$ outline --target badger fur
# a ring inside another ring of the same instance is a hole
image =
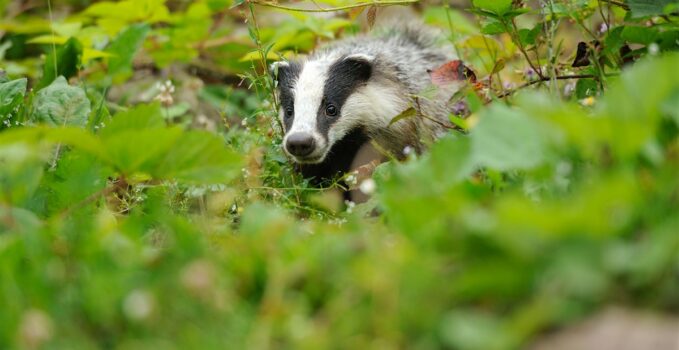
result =
[[[438,95],[426,98],[419,96],[433,84],[428,72],[456,58],[451,48],[440,48],[435,45],[435,36],[425,27],[409,25],[381,30],[379,34],[357,36],[334,42],[317,50],[304,60],[275,62],[271,67],[276,83],[280,108],[279,117],[285,131],[283,148],[301,168],[303,174],[320,180],[348,170],[356,153],[363,144],[372,139],[380,151],[402,159],[405,148],[420,152],[427,141],[444,133],[450,111],[448,99]],[[411,107],[415,108],[419,117],[405,118],[393,123],[393,119]]]

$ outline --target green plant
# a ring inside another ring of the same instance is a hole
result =
[[[319,43],[360,30],[355,17],[362,10],[373,26],[387,2],[326,1],[306,7],[333,17],[323,22],[311,12],[298,12],[298,3],[209,1],[178,3],[152,0],[112,2],[53,4],[53,9],[0,6],[6,19],[0,28],[0,133],[0,348],[333,348],[514,349],[529,345],[541,332],[567,325],[612,303],[669,313],[679,310],[677,209],[679,205],[679,68],[677,10],[673,1],[540,1],[535,9],[522,1],[480,1],[442,6],[421,4],[425,22],[442,28],[460,56],[475,72],[479,82],[457,96],[470,113],[450,117],[465,133],[451,131],[422,155],[380,165],[373,176],[376,193],[367,204],[344,203],[333,189],[312,188],[295,171],[280,149],[281,129],[276,123],[277,105],[267,67],[270,61],[311,50]]]

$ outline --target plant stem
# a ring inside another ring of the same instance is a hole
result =
[[[505,21],[502,21],[503,25],[504,25],[505,29],[519,49],[521,53],[522,53],[526,60],[529,65],[541,79],[544,79],[544,75],[542,73],[541,69],[538,69],[531,60],[520,39],[518,35],[518,28],[515,23],[513,19],[508,22],[511,24],[511,28]]]
[[[618,6],[628,11],[630,10],[630,7],[626,4],[620,1],[610,0],[600,0],[613,5]]]
[[[252,0],[248,2],[251,4],[285,10],[289,11],[302,12],[333,12],[340,11],[357,8],[372,6],[406,5],[416,3],[420,0],[394,0],[378,1],[349,5],[330,8],[324,8],[308,9],[291,7],[285,6],[270,2],[256,0]]]
[[[532,81],[523,84],[514,89],[508,91],[502,94],[498,95],[498,98],[503,98],[508,96],[519,90],[524,88],[530,86],[543,82],[550,81],[551,79],[560,80],[581,79],[585,79],[598,78],[598,76],[591,74],[578,74],[576,75],[569,75],[550,77],[545,77]]]

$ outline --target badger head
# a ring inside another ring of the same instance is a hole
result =
[[[273,64],[271,70],[277,85],[277,93],[280,104],[279,117],[285,129],[283,144],[284,149],[297,163],[310,164],[320,163],[325,160],[332,146],[366,121],[366,106],[373,104],[366,89],[373,73],[375,57],[362,54],[353,54],[334,57],[322,57],[301,63],[281,61]]]

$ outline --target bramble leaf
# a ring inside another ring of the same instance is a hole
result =
[[[665,7],[671,4],[676,3],[676,0],[627,0],[626,2],[630,9],[633,18],[637,18],[664,14]]]
[[[473,5],[478,8],[484,10],[488,11],[501,16],[508,12],[512,9],[512,0],[473,0]]]
[[[67,126],[67,125],[84,127],[87,123],[87,120],[91,110],[90,102],[87,97],[84,91],[79,87],[69,85],[64,77],[60,75],[52,84],[38,92],[33,102],[33,113],[32,118],[37,121],[57,126]]]
[[[543,161],[546,144],[540,127],[536,120],[532,119],[521,112],[503,105],[497,104],[482,112],[479,124],[471,131],[471,137],[474,162],[478,165],[502,171],[532,168]]]

